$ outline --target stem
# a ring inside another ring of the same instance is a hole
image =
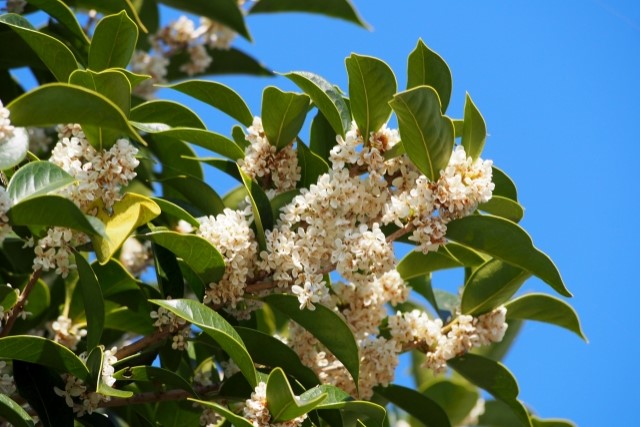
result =
[[[172,333],[167,330],[157,330],[156,332],[137,341],[120,349],[116,352],[115,356],[119,361],[138,352],[143,350],[151,345],[163,340],[168,337]]]
[[[195,395],[185,390],[178,389],[161,392],[147,392],[135,395],[129,398],[113,398],[106,402],[102,402],[99,406],[104,408],[109,407],[117,407],[126,406],[134,404],[141,404],[167,401],[184,400]],[[211,392],[219,391],[219,384],[214,384],[214,385],[203,387],[196,390],[198,394],[205,394]]]
[[[33,272],[29,280],[19,296],[18,300],[11,310],[10,314],[2,331],[0,334],[0,337],[8,336],[17,319],[22,312],[29,296],[35,284],[39,279],[42,273],[41,268]]]

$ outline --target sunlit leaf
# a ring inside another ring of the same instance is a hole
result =
[[[408,61],[408,72],[407,89],[409,89],[423,85],[431,86],[438,93],[441,104],[441,112],[446,112],[450,100],[452,89],[452,78],[450,69],[442,57],[427,47],[420,38],[416,47],[409,56]]]
[[[60,189],[68,185],[74,181],[74,178],[61,168],[53,163],[48,161],[37,161],[29,163],[18,170],[12,177],[6,190],[11,198],[13,205],[27,198],[49,193]]]
[[[309,106],[310,98],[306,95],[293,92],[284,92],[273,86],[269,86],[263,91],[262,106],[262,123],[264,128],[264,132],[270,144],[274,146],[279,150],[292,143],[298,134],[304,123]]]
[[[114,67],[126,68],[130,61],[136,45],[138,37],[138,28],[135,23],[131,20],[124,10],[117,14],[106,16],[99,21],[95,28],[89,53],[89,68],[95,71],[100,71]]]

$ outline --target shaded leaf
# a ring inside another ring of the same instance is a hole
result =
[[[256,238],[262,251],[266,249],[266,244],[265,231],[273,228],[274,221],[269,200],[263,189],[238,166],[238,170],[250,200],[254,217],[254,222],[256,226]]]
[[[439,380],[429,385],[424,391],[424,395],[431,399],[441,407],[446,413],[452,425],[459,425],[463,424],[463,420],[467,417],[476,404],[480,396],[477,390],[473,387],[456,383],[448,380]]]
[[[157,385],[160,384],[168,386],[171,389],[179,389],[187,391],[195,396],[196,394],[189,382],[177,374],[169,370],[153,366],[136,366],[122,369],[114,373],[113,377],[118,380],[124,381],[145,382],[150,382]]]
[[[294,0],[264,0],[255,4],[250,10],[249,14],[262,13],[289,12],[304,12],[321,14],[345,20],[356,24],[365,28],[369,27],[361,18],[349,0],[306,0],[302,2]]]
[[[328,173],[330,168],[326,161],[307,147],[302,141],[298,139],[297,148],[297,155],[298,161],[301,171],[301,177],[298,182],[298,186],[306,188],[313,184],[317,183],[319,177],[324,173]]]
[[[271,371],[266,384],[266,392],[267,402],[272,420],[276,422],[292,420],[309,412],[318,406],[328,396],[325,394],[321,394],[310,399],[299,397],[301,398],[297,399],[291,388],[284,371],[280,368],[276,368]]]
[[[234,74],[243,74],[259,76],[273,76],[272,71],[268,69],[260,62],[240,50],[234,48],[228,49],[213,49],[206,47],[206,51],[213,60],[207,69],[196,75],[200,76],[207,75]],[[194,78],[188,75],[180,68],[185,64],[190,62],[191,58],[188,52],[173,56],[167,70],[167,80],[172,81],[181,79]]]
[[[329,155],[331,150],[336,144],[336,133],[329,122],[319,110],[311,123],[309,147],[317,155],[327,162],[329,161]]]
[[[96,347],[100,344],[105,322],[105,312],[104,301],[100,285],[94,272],[87,260],[79,253],[75,251],[75,264],[76,262],[79,277],[78,284],[81,292],[87,323],[87,348],[90,350]]]
[[[35,161],[27,164],[20,168],[11,178],[7,190],[13,205],[27,198],[49,193],[63,188],[73,182],[74,178],[61,168],[53,163],[46,161]]]
[[[183,220],[195,228],[198,228],[200,224],[198,220],[181,207],[176,204],[162,198],[152,197],[151,200],[159,206],[163,214],[169,215],[179,220]]]
[[[184,295],[184,278],[176,255],[168,249],[153,243],[152,248],[156,277],[159,289],[164,298],[182,298]]]
[[[167,196],[168,188],[172,189],[171,194],[180,195],[182,199],[188,202],[199,211],[195,216],[212,215],[216,215],[222,213],[225,206],[219,195],[207,184],[202,180],[190,177],[181,176],[164,180],[163,185],[165,189],[165,196]]]
[[[483,150],[487,134],[485,121],[480,112],[475,105],[467,92],[465,100],[464,113],[464,123],[461,143],[465,150],[465,154],[475,160],[479,158]]]
[[[189,142],[232,159],[236,160],[244,157],[244,151],[233,141],[224,136],[208,130],[193,128],[188,128],[178,127],[180,128],[162,129],[153,133],[161,136],[173,138]]]
[[[198,15],[207,17],[215,21],[223,24],[232,29],[250,41],[251,38],[245,24],[243,15],[238,5],[236,0],[218,0],[214,1],[200,0],[191,0],[187,3],[179,0],[160,0],[160,2],[172,7]]]
[[[120,13],[113,15],[106,16],[99,21],[95,28],[89,52],[89,68],[95,71],[100,71],[114,67],[126,68],[131,60],[138,38],[138,28],[123,9]]]
[[[262,122],[268,142],[279,150],[292,143],[298,134],[304,123],[309,106],[310,99],[307,95],[290,92],[284,92],[273,86],[269,86],[263,91],[262,106]]]
[[[179,103],[173,101],[163,100],[151,100],[138,105],[132,109],[130,116],[131,120],[139,123],[164,124],[173,127],[182,127],[202,129],[206,129],[205,125],[197,114],[190,109]]]
[[[509,176],[503,171],[495,166],[492,166],[492,180],[495,185],[493,192],[493,197],[499,196],[504,197],[517,202],[518,199],[516,186]]]
[[[377,387],[376,392],[395,405],[402,409],[428,427],[450,427],[451,424],[445,411],[437,403],[427,396],[407,387],[392,384],[387,387]]]
[[[409,89],[424,85],[430,86],[435,89],[439,97],[441,104],[441,111],[444,113],[447,109],[451,97],[452,87],[452,78],[450,69],[442,57],[427,47],[420,38],[416,47],[409,56],[408,61],[408,72],[407,89]]]
[[[253,427],[253,424],[246,419],[236,414],[227,408],[217,403],[208,401],[200,400],[189,398],[188,400],[211,409],[212,410],[223,417],[228,421],[235,427]]]
[[[514,222],[518,222],[524,217],[524,208],[517,202],[506,197],[493,195],[491,199],[487,202],[483,203],[478,206],[479,210],[507,219]]]
[[[385,408],[372,402],[355,400],[347,393],[335,386],[325,384],[314,387],[301,394],[301,398],[310,399],[326,393],[326,399],[320,403],[316,409],[323,411],[322,416],[324,419],[326,413],[338,409],[347,413],[355,413],[358,419],[367,421],[366,425],[380,427],[384,425],[386,414]]]
[[[89,45],[90,41],[89,39],[83,30],[74,13],[65,3],[59,0],[30,0],[28,4],[37,7],[46,12],[50,16],[54,18],[59,22],[85,46]]]
[[[4,394],[0,394],[0,418],[4,419],[15,427],[34,427],[35,425],[32,419],[29,415],[20,405]]]

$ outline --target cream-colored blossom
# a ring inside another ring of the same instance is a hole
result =
[[[54,321],[49,323],[47,327],[53,336],[53,340],[72,350],[76,350],[77,345],[82,338],[86,336],[88,330],[81,328],[78,324],[74,324],[70,318],[61,315]]]

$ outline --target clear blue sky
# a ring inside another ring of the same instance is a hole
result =
[[[590,343],[586,344],[569,332],[546,325],[530,323],[505,361],[521,383],[521,398],[542,417],[568,417],[582,426],[640,426],[635,390],[640,379],[637,364],[639,322],[633,313],[640,296],[633,269],[640,252],[636,247],[640,236],[634,218],[638,208],[638,185],[640,89],[640,2],[631,0],[496,1],[355,0],[362,15],[374,28],[371,33],[347,23],[309,15],[260,15],[247,18],[255,43],[251,45],[240,41],[235,45],[254,54],[276,71],[305,70],[316,72],[344,88],[348,87],[343,59],[353,52],[381,57],[396,71],[400,87],[405,87],[406,57],[420,37],[447,60],[454,74],[454,90],[449,114],[461,117],[465,91],[469,92],[484,115],[490,135],[483,155],[515,178],[526,213],[523,223],[537,245],[555,260],[575,297],[570,301],[579,312]],[[272,84],[294,90],[285,79],[220,78],[244,96],[255,114],[259,114],[262,87]],[[232,123],[199,108],[213,131],[228,132]],[[545,286],[533,280],[524,285],[524,291],[548,291]]]

